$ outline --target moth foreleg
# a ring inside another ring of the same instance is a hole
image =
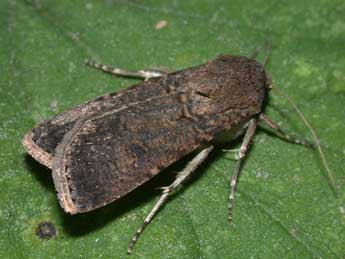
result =
[[[85,60],[85,65],[89,66],[93,68],[113,75],[125,77],[140,78],[147,80],[150,78],[154,77],[158,77],[163,76],[164,72],[152,70],[147,70],[131,71],[119,68],[117,68],[105,65],[89,60]]]
[[[170,185],[162,188],[163,190],[162,194],[160,198],[151,211],[145,219],[143,223],[136,232],[131,241],[128,248],[127,252],[130,254],[139,237],[144,230],[146,226],[150,223],[159,210],[166,202],[171,195],[183,184],[196,169],[207,157],[212,150],[214,146],[210,146],[205,148],[196,155],[186,166],[183,170],[178,173],[174,182]]]
[[[230,222],[232,219],[232,210],[234,206],[234,204],[235,192],[242,163],[249,149],[251,141],[254,137],[257,125],[257,119],[251,119],[249,122],[248,127],[238,154],[238,160],[231,179],[230,184],[229,206],[228,209],[228,218]]]
[[[315,148],[314,144],[304,139],[297,138],[293,136],[290,135],[283,130],[281,128],[278,124],[274,122],[271,118],[264,114],[260,114],[260,121],[262,121],[269,127],[275,131],[282,139],[291,143],[297,144],[305,146],[309,148]]]

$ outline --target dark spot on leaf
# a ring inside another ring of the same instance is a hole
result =
[[[36,230],[36,235],[42,239],[51,239],[57,236],[57,231],[54,225],[50,222],[41,222],[38,226]]]

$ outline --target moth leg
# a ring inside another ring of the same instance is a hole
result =
[[[147,70],[131,71],[119,68],[116,68],[105,65],[89,60],[85,60],[85,65],[89,66],[95,69],[118,76],[136,78],[141,78],[147,80],[150,78],[155,77],[159,77],[165,74],[164,72],[152,70]]]
[[[143,232],[145,228],[152,220],[157,213],[159,209],[163,206],[171,195],[183,184],[196,169],[207,157],[212,150],[214,146],[209,146],[197,154],[186,166],[183,170],[178,173],[174,182],[170,185],[166,187],[163,187],[163,191],[160,198],[151,211],[145,219],[143,223],[136,232],[133,237],[130,243],[127,251],[129,254],[132,252],[133,248],[142,232]]]
[[[260,114],[260,121],[262,121],[268,126],[276,132],[282,139],[291,143],[302,145],[309,148],[315,148],[315,145],[306,140],[302,139],[296,138],[288,134],[284,131],[281,128],[278,124],[274,122],[271,118],[264,114]]]
[[[228,218],[230,222],[232,219],[232,210],[234,206],[234,204],[235,192],[242,163],[249,149],[251,141],[254,137],[257,126],[257,119],[251,119],[249,122],[247,130],[245,134],[244,139],[240,148],[238,155],[239,159],[238,160],[231,179],[230,184],[229,206],[228,209]]]

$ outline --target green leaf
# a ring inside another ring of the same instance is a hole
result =
[[[345,2],[340,0],[328,1],[225,1],[186,0],[182,1],[111,1],[4,0],[0,2],[0,108],[0,205],[0,258],[126,258],[127,245],[135,231],[157,200],[160,186],[166,185],[173,180],[174,171],[185,163],[186,158],[177,166],[165,171],[151,182],[117,202],[94,212],[74,216],[66,215],[58,205],[50,171],[37,163],[26,154],[21,144],[21,139],[27,131],[40,121],[97,96],[129,86],[138,81],[112,77],[83,66],[84,58],[91,58],[104,63],[134,70],[138,69],[164,67],[176,70],[199,64],[221,53],[249,56],[269,38],[273,44],[268,69],[275,83],[288,93],[304,113],[319,135],[327,159],[334,172],[340,195],[335,198],[320,158],[316,152],[284,142],[275,136],[259,130],[242,171],[236,195],[233,225],[227,222],[229,179],[235,164],[225,152],[217,151],[182,190],[175,195],[147,228],[139,240],[131,258],[344,258],[345,223],[344,160],[345,155],[344,120],[345,86],[345,21]],[[310,138],[310,134],[286,100],[272,92],[265,111],[292,134]],[[39,238],[36,234],[37,225],[42,221],[52,222],[58,231],[57,236],[49,240]],[[160,20],[167,20],[167,26],[159,30],[154,27]],[[262,52],[257,60],[264,60]]]

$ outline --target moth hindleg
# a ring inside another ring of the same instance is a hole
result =
[[[245,134],[244,139],[238,153],[238,160],[231,179],[230,184],[229,206],[228,209],[228,218],[230,222],[232,219],[232,210],[234,206],[234,204],[235,192],[242,163],[249,149],[251,141],[254,137],[257,125],[257,119],[251,119],[249,122],[247,130]]]
[[[205,148],[196,155],[186,166],[183,170],[178,173],[175,180],[172,184],[168,186],[163,188],[163,191],[161,196],[151,211],[145,219],[143,223],[136,232],[133,237],[130,243],[127,251],[129,254],[132,252],[133,248],[142,232],[143,232],[145,228],[152,220],[157,213],[159,209],[163,206],[171,195],[183,184],[196,169],[207,157],[212,150],[214,146],[210,146]]]
[[[158,77],[163,76],[164,72],[152,70],[147,70],[131,71],[119,68],[112,67],[98,63],[95,62],[90,60],[85,60],[85,65],[89,66],[95,69],[118,76],[128,77],[137,78],[141,78],[147,80],[150,78],[154,77]]]
[[[297,144],[305,146],[309,148],[315,148],[314,144],[309,142],[309,141],[292,136],[287,133],[283,130],[281,128],[278,124],[274,122],[271,118],[264,114],[260,114],[260,121],[262,121],[268,126],[276,132],[282,139],[291,143]]]

